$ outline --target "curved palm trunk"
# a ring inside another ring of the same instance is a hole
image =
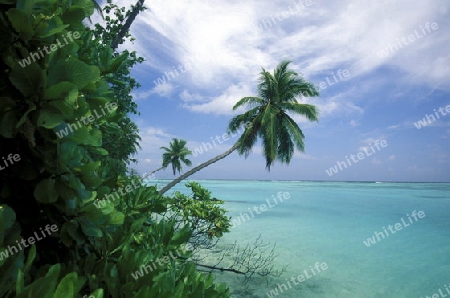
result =
[[[134,7],[126,21],[116,36],[111,45],[111,47],[114,51],[118,46],[119,42],[123,39],[130,28],[132,23],[140,11],[140,10],[143,5],[145,0],[138,0],[138,1]]]
[[[238,146],[238,143],[235,143],[231,148],[222,154],[219,155],[197,166],[185,173],[180,176],[168,184],[158,192],[161,195],[168,191],[170,189],[181,181],[185,179],[193,174],[210,165],[226,157],[236,150]]]
[[[153,171],[146,176],[150,176],[154,173],[161,170],[166,168],[168,166],[163,166]]]

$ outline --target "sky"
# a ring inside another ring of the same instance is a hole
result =
[[[193,175],[192,179],[375,181],[450,182],[450,30],[450,2],[443,0],[424,1],[402,0],[357,1],[353,0],[334,1],[306,0],[301,1],[213,0],[185,0],[171,1],[153,0],[144,2],[148,10],[138,15],[131,28],[131,34],[137,39],[119,48],[133,50],[146,59],[144,63],[135,67],[132,73],[142,86],[132,93],[142,115],[132,117],[140,128],[141,149],[136,157],[139,162],[132,167],[141,173],[150,172],[162,165],[162,146],[167,146],[173,137],[185,139],[189,149],[195,153],[189,157],[194,166],[228,150],[238,138],[233,136],[226,140],[222,137],[231,118],[245,110],[232,111],[232,106],[242,97],[255,95],[261,68],[272,71],[281,60],[291,60],[290,67],[319,88],[320,97],[299,97],[298,102],[316,105],[320,111],[319,122],[309,122],[301,117],[294,117],[305,135],[305,153],[296,152],[289,165],[277,163],[267,172],[259,141],[248,158],[235,153]],[[155,173],[157,179],[170,179],[175,177],[169,169]],[[136,1],[121,1],[121,5],[131,5]]]

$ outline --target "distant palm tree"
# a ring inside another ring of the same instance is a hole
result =
[[[272,74],[264,69],[262,69],[258,87],[258,97],[244,97],[233,106],[233,110],[243,106],[251,108],[244,113],[236,116],[229,122],[228,131],[232,133],[237,131],[241,127],[248,124],[237,142],[226,152],[195,167],[171,182],[158,192],[162,194],[184,179],[204,168],[224,158],[236,150],[241,155],[248,157],[259,136],[262,140],[263,154],[266,160],[266,167],[268,171],[276,160],[288,164],[292,158],[295,148],[304,153],[303,132],[287,112],[304,116],[310,121],[318,121],[318,112],[315,106],[307,104],[301,104],[297,102],[297,96],[302,95],[306,97],[319,96],[319,92],[314,85],[306,81],[293,70],[287,69],[291,61],[283,61],[276,68]]]
[[[180,173],[182,169],[182,162],[187,166],[191,166],[192,164],[190,160],[185,157],[193,153],[186,148],[186,142],[185,140],[173,138],[173,140],[169,145],[170,148],[164,147],[159,147],[167,151],[163,155],[163,162],[161,167],[155,170],[148,175],[150,175],[167,167],[170,165],[172,165],[173,174],[175,175],[177,171]]]

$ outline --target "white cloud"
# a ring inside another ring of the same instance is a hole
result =
[[[360,125],[360,124],[357,120],[353,119],[349,122],[349,124],[350,126],[355,127]]]
[[[377,158],[373,158],[371,163],[375,165],[378,165],[382,164],[381,160]]]
[[[338,2],[313,0],[311,6],[300,8],[298,14],[277,22],[273,26],[256,33],[255,28],[291,7],[295,10],[296,2],[278,1],[262,4],[255,0],[222,2],[218,1],[182,0],[173,3],[161,0],[156,0],[147,5],[151,8],[140,14],[132,27],[133,34],[139,38],[130,47],[139,51],[149,61],[148,68],[161,74],[174,65],[191,63],[192,69],[176,82],[188,89],[208,101],[201,104],[191,104],[183,90],[181,94],[186,109],[196,112],[222,114],[232,114],[229,108],[241,97],[253,94],[261,67],[270,70],[281,60],[287,58],[297,63],[298,71],[304,73],[307,78],[320,77],[315,83],[322,81],[334,71],[340,68],[349,70],[351,74],[350,80],[374,70],[381,66],[391,66],[403,71],[403,75],[396,79],[410,84],[427,83],[449,88],[445,83],[450,73],[450,69],[446,66],[450,56],[446,50],[450,44],[450,36],[445,33],[445,27],[449,22],[447,17],[448,6],[445,0],[437,0],[431,5],[425,2],[412,4],[407,0],[390,1],[382,0],[372,3],[349,1]],[[332,99],[343,95],[335,94],[334,86],[329,86],[330,98],[322,97],[315,101],[324,116],[333,115],[337,116],[364,112],[356,102],[358,90],[347,92],[340,102]],[[428,22],[439,23],[438,29],[384,59],[380,59],[376,52],[401,38],[407,36]],[[155,87],[154,92],[163,96],[171,96],[174,86]],[[357,88],[369,89],[378,86],[377,79]],[[211,90],[219,95],[208,100]],[[163,54],[170,57],[170,61],[160,60]],[[150,43],[158,44],[159,48],[145,46]],[[237,97],[228,102],[235,93]],[[239,88],[246,92],[240,93]]]
[[[156,87],[152,89],[152,92],[157,94],[163,97],[167,97],[171,94],[175,87],[171,84],[170,83],[166,83],[164,84],[163,84],[155,86]]]
[[[232,108],[240,99],[246,96],[251,96],[252,92],[250,88],[245,85],[239,84],[230,86],[220,95],[211,99],[211,101],[204,103],[197,104],[193,103],[186,103],[182,105],[191,111],[203,113],[224,114],[235,114]]]
[[[169,83],[165,83],[165,84],[156,85],[153,89],[144,91],[138,90],[133,91],[132,95],[134,100],[135,101],[151,99],[152,94],[156,94],[162,97],[168,97],[171,95],[175,88],[175,86]]]

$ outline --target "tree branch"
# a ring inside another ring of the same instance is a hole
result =
[[[200,266],[206,268],[215,270],[231,272],[239,274],[245,275],[245,273],[241,271],[231,268],[225,268],[213,266],[201,264],[196,263],[197,266]]]

